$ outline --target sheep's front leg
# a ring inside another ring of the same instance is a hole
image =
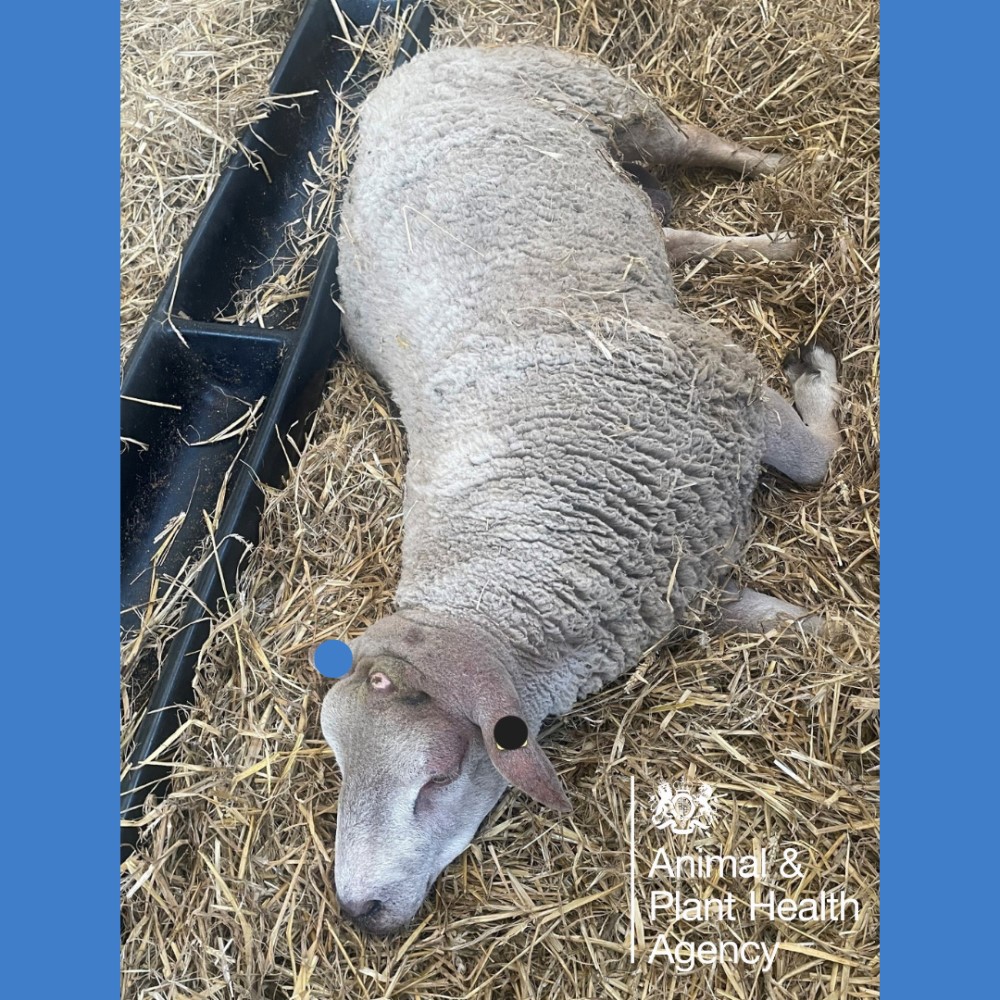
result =
[[[735,584],[731,583],[725,587],[725,595],[720,607],[720,617],[713,627],[713,631],[718,634],[730,631],[744,631],[760,633],[794,623],[810,634],[818,634],[823,630],[825,622],[822,615],[811,613],[800,607],[775,597],[763,594],[748,588],[739,589]]]
[[[726,260],[772,260],[783,261],[795,259],[800,249],[800,242],[786,233],[770,235],[736,236],[723,236],[694,231],[675,229],[664,226],[663,231],[669,261],[673,265],[697,258],[718,258]]]
[[[786,362],[785,371],[792,384],[794,407],[772,389],[765,389],[763,405],[768,417],[763,461],[799,484],[818,486],[826,476],[831,459],[840,442],[840,433],[836,413],[840,390],[836,380],[837,372],[836,360],[826,347],[815,343],[805,347]]]

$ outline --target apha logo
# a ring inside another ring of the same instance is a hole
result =
[[[657,787],[657,795],[649,796],[653,807],[651,824],[658,829],[668,829],[676,834],[685,836],[694,832],[707,830],[714,819],[713,788],[704,782],[694,788],[684,778],[672,785],[667,782],[661,782]]]

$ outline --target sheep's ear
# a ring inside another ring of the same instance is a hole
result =
[[[481,728],[484,741],[492,762],[501,775],[512,785],[520,789],[542,804],[558,811],[569,812],[572,808],[558,775],[534,738],[529,736],[527,726],[519,716],[506,715],[492,721],[485,720]],[[519,738],[523,731],[523,743]]]
[[[524,720],[520,699],[505,667],[497,662],[489,663],[475,655],[461,662],[439,663],[435,679],[423,687],[448,706],[456,709],[479,728],[487,751],[493,764],[508,783],[525,792],[538,802],[556,810],[566,812],[572,809],[561,781]]]

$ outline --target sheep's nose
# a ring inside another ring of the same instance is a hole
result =
[[[343,912],[353,920],[364,923],[372,920],[382,908],[382,902],[377,899],[358,901],[343,897],[338,894],[338,901]]]

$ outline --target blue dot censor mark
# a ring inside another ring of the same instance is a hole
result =
[[[313,653],[313,663],[320,674],[329,678],[341,678],[350,670],[352,663],[351,650],[347,644],[338,640],[328,640],[318,644]]]

